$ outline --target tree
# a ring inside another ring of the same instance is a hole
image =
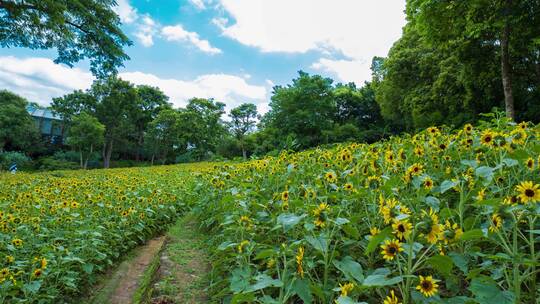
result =
[[[273,128],[278,131],[278,136],[283,139],[288,137],[297,142],[299,148],[305,148],[315,146],[319,144],[327,142],[323,135],[325,130],[332,130],[336,111],[336,105],[333,95],[332,79],[324,78],[318,75],[311,76],[305,72],[299,71],[299,77],[293,80],[293,83],[285,87],[279,86],[274,87],[270,105],[271,110],[263,118],[263,123],[266,127]]]
[[[93,148],[103,144],[104,138],[105,126],[99,122],[96,118],[85,112],[83,112],[73,117],[69,131],[67,140],[67,144],[79,151],[80,155],[80,164],[81,168],[85,169],[87,168],[88,160],[95,149]]]
[[[73,92],[65,95],[61,97],[54,98],[51,104],[51,108],[53,112],[57,114],[61,117],[63,121],[62,130],[62,137],[69,126],[73,117],[79,114],[84,111],[90,112],[94,109],[96,102],[94,97],[90,94],[81,90],[76,90]]]
[[[129,58],[123,51],[123,47],[132,44],[120,28],[120,18],[111,10],[117,3],[111,0],[0,0],[0,46],[5,47],[25,47],[33,49],[45,49],[56,48],[58,53],[55,62],[70,65],[85,58],[89,59],[92,73],[99,76],[110,75]]]
[[[535,42],[540,38],[540,2],[535,0],[480,0],[460,1],[410,0],[407,6],[407,16],[417,27],[425,39],[440,48],[454,49],[454,52],[462,50],[462,47],[472,42],[479,41],[484,45],[493,46],[498,50],[492,56],[499,59],[500,82],[503,88],[506,113],[509,118],[516,119],[515,89],[514,78],[523,71],[516,70],[520,61],[529,62],[528,66],[540,65],[540,51],[538,46]]]
[[[15,94],[5,90],[0,90],[0,152],[7,150],[24,150],[31,146],[36,141],[39,136],[39,132],[34,121],[26,109],[28,102],[23,98]]]
[[[168,155],[175,150],[184,151],[187,144],[187,140],[183,135],[181,122],[182,120],[181,113],[177,110],[166,108],[159,112],[156,117],[149,125],[148,131],[146,135],[147,137],[147,144],[152,155],[151,160],[152,165],[154,164],[154,160],[156,155],[162,160],[163,165],[167,160]]]
[[[251,131],[254,127],[256,122],[255,119],[257,116],[257,109],[256,105],[249,103],[245,103],[231,110],[229,115],[232,119],[231,124],[231,128],[233,133],[238,141],[239,141],[242,152],[243,158],[247,159],[246,151],[245,146],[245,137],[247,133]]]
[[[217,102],[212,99],[193,98],[189,100],[186,110],[181,112],[182,118],[181,117],[182,127],[190,144],[194,147],[195,152],[198,159],[204,159],[209,152],[215,153],[219,141],[225,132],[225,127],[221,120],[221,116],[225,113],[224,111],[225,103]]]
[[[166,108],[171,108],[168,103],[169,97],[164,94],[159,88],[145,85],[140,85],[136,87],[138,98],[138,102],[136,107],[131,115],[136,131],[136,160],[139,161],[140,159],[141,150],[144,144],[144,136],[150,122],[156,118],[160,111]]]
[[[132,84],[114,76],[104,79],[95,81],[91,87],[90,92],[95,100],[92,113],[105,127],[105,138],[103,152],[103,158],[104,168],[109,168],[114,145],[118,141],[125,137],[127,133],[133,129],[133,123],[130,119],[138,104],[138,96],[137,91]]]

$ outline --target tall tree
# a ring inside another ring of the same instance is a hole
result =
[[[120,19],[113,11],[116,1],[110,0],[0,0],[0,46],[5,47],[25,47],[33,49],[45,49],[56,48],[58,52],[55,62],[70,65],[83,59],[89,59],[92,73],[99,76],[104,76],[115,72],[117,67],[122,66],[124,61],[130,58],[123,52],[123,47],[132,44],[120,28]]]
[[[257,109],[256,105],[249,103],[245,103],[231,110],[229,115],[231,118],[231,128],[236,138],[239,142],[242,150],[243,159],[247,159],[247,156],[245,146],[245,137],[247,133],[251,131],[254,127],[256,122],[255,119],[257,116]]]
[[[331,130],[333,126],[336,109],[336,105],[333,95],[332,79],[324,78],[318,75],[312,76],[300,70],[298,78],[294,79],[292,84],[285,86],[278,86],[274,87],[270,105],[271,109],[265,116],[262,121],[265,127],[272,128],[278,131],[278,136],[284,139],[288,137],[293,141],[297,142],[300,148],[311,147],[327,141],[324,137],[325,130]]]
[[[114,76],[104,79],[95,81],[90,90],[91,94],[95,99],[95,104],[93,113],[105,127],[105,138],[103,152],[103,158],[104,168],[109,168],[112,154],[115,142],[120,140],[126,136],[126,132],[133,128],[133,121],[131,121],[131,115],[135,110],[137,106],[139,97],[134,86],[130,83]]]
[[[168,103],[169,97],[164,94],[159,88],[145,85],[140,85],[136,87],[137,93],[139,98],[137,99],[138,103],[131,116],[135,127],[136,135],[136,161],[140,160],[141,151],[144,144],[144,136],[150,122],[156,118],[160,111],[166,108],[171,108]]]
[[[76,90],[73,92],[65,95],[61,97],[53,98],[51,105],[51,109],[62,118],[62,138],[70,124],[73,117],[79,114],[83,111],[89,112],[93,111],[96,103],[95,98],[90,94],[81,90]]]
[[[472,41],[479,40],[485,45],[489,45],[499,48],[495,54],[499,59],[499,65],[500,77],[504,94],[506,113],[509,118],[516,119],[515,91],[514,78],[521,72],[516,70],[517,63],[525,58],[533,65],[534,61],[538,64],[537,56],[530,57],[530,48],[522,48],[523,45],[529,46],[536,50],[537,55],[539,50],[538,45],[534,46],[534,41],[540,38],[540,2],[535,0],[480,0],[458,1],[418,0],[409,0],[407,7],[407,14],[410,21],[417,24],[420,31],[427,40],[440,47],[458,50]]]
[[[155,157],[161,158],[162,164],[166,164],[167,158],[175,149],[183,152],[187,144],[187,141],[183,132],[181,123],[182,119],[181,114],[178,110],[167,108],[158,113],[155,119],[151,121],[148,127],[148,131],[146,134],[147,140],[146,144],[151,152],[152,156],[150,160],[153,165]]]
[[[209,152],[215,152],[219,140],[225,132],[225,127],[221,120],[221,116],[226,112],[224,111],[225,103],[217,102],[212,99],[194,98],[189,100],[188,104],[184,112],[182,110],[182,119],[183,129],[187,135],[189,142],[194,148],[199,159],[204,159]]]
[[[15,94],[5,90],[0,90],[0,152],[7,150],[25,150],[37,140],[39,136],[39,132],[34,121],[26,109],[28,102],[23,98]]]
[[[85,112],[83,112],[72,117],[72,120],[67,139],[67,143],[78,151],[80,155],[80,164],[81,168],[86,169],[88,164],[88,160],[91,156],[95,148],[103,144],[104,138],[105,126],[99,122],[96,118]]]

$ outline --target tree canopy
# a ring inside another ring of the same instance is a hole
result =
[[[122,48],[131,45],[130,41],[120,28],[120,19],[112,9],[117,3],[113,0],[27,0],[23,1],[13,0],[0,0],[0,47],[24,47],[34,49],[45,49],[56,48],[58,53],[55,63],[65,63],[70,66],[83,59],[89,59],[92,73],[101,77],[115,73],[117,68],[123,65],[124,61],[129,59]]]

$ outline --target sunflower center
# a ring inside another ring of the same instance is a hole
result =
[[[394,254],[395,254],[397,250],[396,249],[396,248],[392,246],[393,247],[389,247],[388,250],[388,252],[393,255]]]
[[[422,288],[425,290],[431,290],[432,286],[431,282],[427,281],[423,281],[421,284]]]
[[[491,142],[492,139],[491,136],[486,136],[485,138],[485,142]]]
[[[534,197],[535,193],[535,191],[531,189],[526,189],[524,193],[527,197]]]
[[[402,233],[405,232],[405,228],[401,223],[398,227],[398,231]]]

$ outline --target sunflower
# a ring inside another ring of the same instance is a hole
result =
[[[420,291],[425,297],[430,297],[436,294],[438,287],[438,283],[437,285],[438,280],[433,279],[432,276],[428,276],[424,277],[420,275],[419,277],[420,279],[419,285],[416,286],[416,289]]]
[[[533,184],[533,182],[529,181],[525,181],[516,187],[516,188],[519,193],[519,195],[518,196],[522,203],[529,203],[529,202],[533,203],[539,201],[540,201],[540,185],[538,184]]]
[[[491,224],[489,228],[489,231],[493,232],[497,232],[502,226],[503,221],[499,214],[498,213],[494,213],[491,217]]]
[[[497,134],[493,131],[489,129],[486,129],[486,130],[482,132],[481,139],[481,144],[487,146],[493,146],[494,139],[496,135]]]
[[[8,276],[10,272],[8,268],[4,268],[0,270],[0,279],[4,278]]]
[[[341,293],[341,296],[345,297],[353,290],[355,285],[354,284],[349,282],[350,283],[342,284],[344,285],[340,284],[339,285]]]
[[[429,177],[425,177],[427,178],[424,178],[423,182],[424,188],[429,190],[433,188],[433,180]]]
[[[370,230],[370,234],[371,236],[375,236],[381,232],[379,228],[375,227],[371,227]]]
[[[23,241],[20,239],[13,239],[12,242],[13,245],[17,247],[19,247],[23,245]]]
[[[527,132],[523,129],[519,128],[517,128],[510,132],[510,134],[512,137],[512,142],[515,144],[521,145],[525,144],[525,142],[528,136]]]
[[[399,240],[407,239],[411,233],[412,231],[412,224],[406,220],[394,220],[394,222],[391,227],[395,230],[393,232]]]
[[[395,296],[395,294],[394,290],[391,290],[389,296],[387,296],[383,303],[384,304],[400,304],[402,303],[398,301],[400,300]]]
[[[384,259],[388,261],[392,260],[396,257],[399,252],[403,251],[403,249],[399,240],[393,239],[395,240],[386,240],[384,245],[381,245],[382,250],[381,253],[382,254]]]
[[[470,134],[472,132],[473,128],[474,127],[470,124],[466,124],[463,129],[465,133]]]
[[[325,178],[327,182],[331,182],[332,183],[336,181],[337,179],[337,175],[333,172],[329,172],[325,173]]]
[[[525,163],[526,167],[530,170],[534,170],[535,164],[534,159],[529,157],[526,161]]]
[[[430,135],[435,136],[439,135],[440,134],[440,130],[436,127],[429,127],[427,130]]]
[[[39,268],[37,269],[35,269],[33,273],[33,276],[34,278],[38,278],[42,276],[43,272],[43,270]]]
[[[9,255],[5,257],[5,259],[8,264],[9,264],[13,263],[15,259],[14,258],[13,256]]]
[[[297,267],[297,272],[303,279],[304,273],[304,271],[302,265],[304,254],[304,249],[303,247],[299,247],[298,250],[296,257],[295,256]]]
[[[348,191],[352,191],[354,188],[352,184],[350,183],[346,183],[343,188]]]
[[[281,193],[281,197],[282,201],[288,201],[289,199],[289,191],[284,191]]]

